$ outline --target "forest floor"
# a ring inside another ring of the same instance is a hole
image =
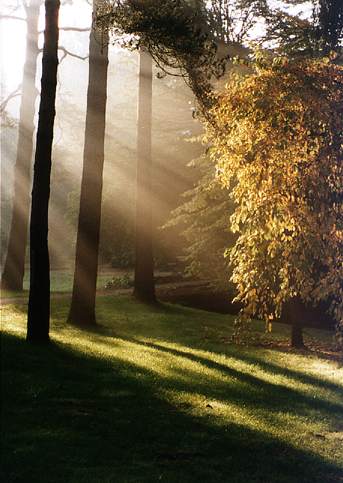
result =
[[[343,366],[333,350],[330,332],[313,329],[305,329],[305,340],[311,351],[297,351],[288,349],[289,326],[276,323],[272,335],[264,334],[263,323],[255,322],[249,335],[249,345],[238,346],[231,343],[233,317],[165,303],[152,308],[142,305],[127,296],[104,296],[98,299],[97,317],[99,325],[92,330],[83,330],[65,324],[70,297],[52,301],[51,345],[31,346],[25,343],[25,308],[22,304],[2,306],[2,395],[2,482],[41,482],[165,482],[296,483],[330,483],[343,481]]]

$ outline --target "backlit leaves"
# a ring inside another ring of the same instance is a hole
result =
[[[247,318],[256,315],[264,317],[267,322],[279,316],[284,302],[298,295],[302,300],[314,303],[329,299],[334,316],[341,327],[343,316],[343,169],[342,165],[343,89],[343,68],[323,61],[306,61],[288,62],[286,58],[281,62],[260,62],[255,74],[245,78],[233,74],[223,94],[218,95],[213,114],[216,123],[208,125],[207,140],[213,144],[212,154],[217,166],[217,176],[223,185],[231,188],[230,193],[237,207],[231,217],[231,229],[239,234],[236,244],[230,252],[230,260],[233,267],[232,280],[238,288],[238,299],[246,306],[242,315]]]

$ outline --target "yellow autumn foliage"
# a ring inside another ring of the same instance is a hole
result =
[[[323,60],[288,61],[279,62],[260,62],[253,74],[248,76],[232,75],[223,93],[217,95],[211,124],[207,125],[207,141],[213,146],[212,155],[216,162],[218,178],[230,191],[236,207],[231,219],[231,227],[239,236],[233,249],[228,253],[233,269],[232,279],[238,290],[238,300],[244,304],[243,317],[248,318],[255,314],[263,317],[268,323],[279,316],[284,303],[296,296],[307,302],[329,301],[332,313],[340,326],[343,326],[343,170],[343,68]]]

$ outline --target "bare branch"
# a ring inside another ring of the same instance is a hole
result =
[[[83,32],[88,32],[92,29],[89,28],[73,27],[59,27],[59,30],[62,31],[66,31]],[[44,30],[42,30],[37,33],[42,34],[44,33]]]
[[[89,58],[89,55],[83,56],[77,54],[70,51],[64,47],[63,46],[59,46],[58,49],[59,50],[63,52],[63,54],[60,60],[60,64],[64,59],[65,57],[69,55],[70,56],[81,60],[85,60]]]
[[[3,113],[5,110],[10,100],[16,97],[21,95],[21,84],[19,84],[17,88],[13,91],[1,102],[0,107],[0,113]]]
[[[75,27],[60,27],[59,30],[62,31],[67,31],[84,32],[88,32],[92,29],[85,27],[87,28]]]
[[[76,58],[80,60],[85,60],[89,58],[89,55],[84,56],[74,53],[70,51],[64,47],[59,45],[58,50],[63,52],[63,54],[61,58],[59,59],[59,63],[61,63],[68,55],[72,57]],[[39,48],[39,53],[42,53],[43,51],[42,47],[40,50]]]
[[[26,23],[26,18],[18,16],[10,15],[0,15],[0,20],[14,20],[25,21]]]

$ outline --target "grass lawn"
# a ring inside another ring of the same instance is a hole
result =
[[[343,369],[340,363],[321,356],[266,347],[238,347],[229,343],[233,319],[229,316],[165,304],[155,308],[148,308],[125,297],[105,297],[98,301],[98,328],[90,332],[65,325],[69,299],[52,301],[52,342],[49,347],[29,346],[25,341],[25,306],[3,306],[2,325],[2,395],[2,482],[43,482],[195,482],[326,483],[343,481]],[[319,345],[329,337],[324,331],[306,331],[308,342]],[[281,346],[288,334],[287,326],[277,325],[272,339]],[[262,324],[256,323],[256,333],[262,333]]]
[[[60,292],[67,293],[71,292],[73,284],[73,272],[70,270],[50,270],[50,277],[51,293]],[[97,289],[100,290],[104,289],[107,282],[111,280],[113,276],[121,276],[128,271],[118,269],[104,268],[100,267],[97,279]],[[10,291],[1,289],[1,298],[19,298],[28,297],[29,285],[29,269],[26,269],[23,284],[23,291]]]

